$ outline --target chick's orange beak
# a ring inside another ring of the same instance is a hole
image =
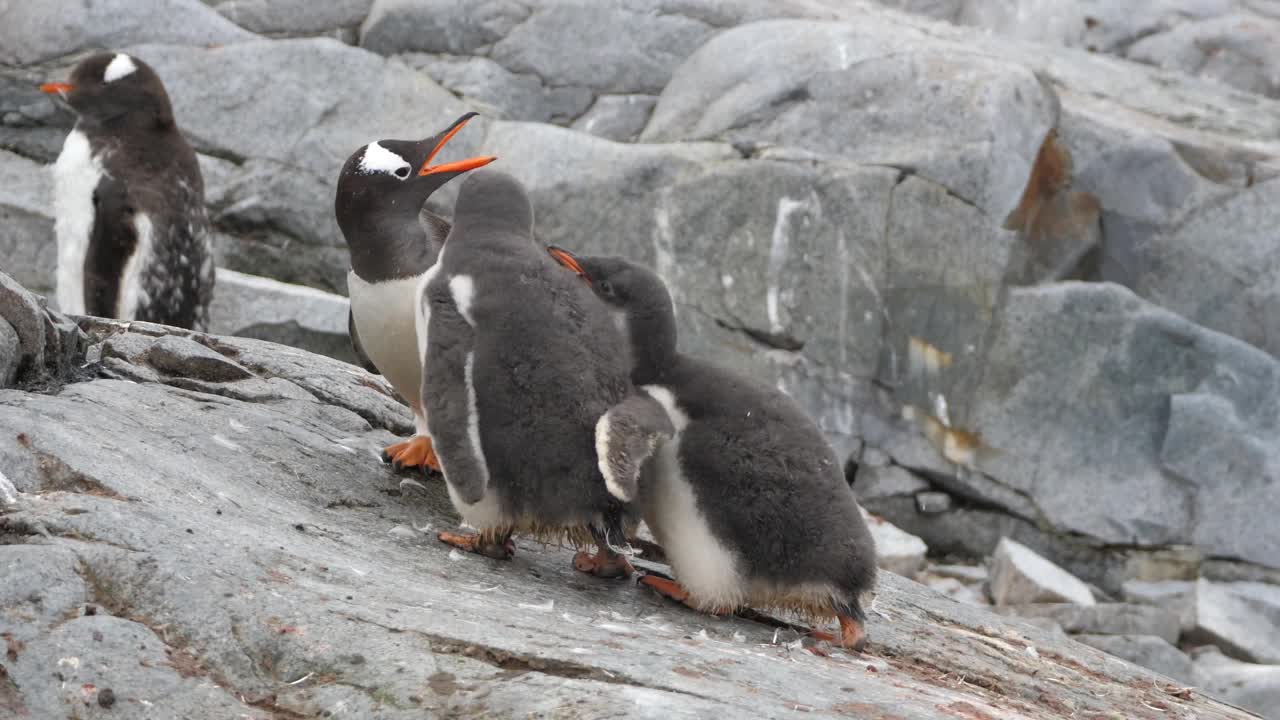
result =
[[[584,280],[590,285],[590,278],[575,257],[567,251],[555,246],[548,246],[546,249],[553,259],[563,266],[572,271]]]
[[[75,89],[71,84],[58,82],[51,82],[49,83],[45,83],[40,86],[40,90],[44,93],[49,94],[65,94],[70,92]]]
[[[431,151],[419,171],[419,176],[444,173],[458,173],[468,171],[487,165],[498,158],[491,156],[481,156],[432,166],[431,163],[434,158],[444,147],[477,113],[472,112],[465,115],[455,122]]]

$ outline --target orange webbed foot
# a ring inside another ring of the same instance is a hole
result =
[[[431,439],[427,436],[417,435],[408,440],[391,445],[384,449],[382,456],[384,461],[392,464],[397,470],[408,468],[424,467],[434,471],[440,472],[439,461],[434,451]]]
[[[626,557],[620,554],[608,552],[603,546],[593,555],[584,551],[576,553],[573,560],[574,568],[581,572],[604,578],[630,577],[634,573],[634,568]]]
[[[486,534],[441,532],[437,536],[440,541],[467,552],[481,555],[495,559],[504,560],[510,559],[514,555],[515,549],[514,543],[509,536],[500,539]]]
[[[716,607],[709,609],[701,608],[692,601],[688,593],[677,581],[652,573],[647,573],[638,578],[637,583],[648,587],[664,597],[681,603],[695,610],[718,616],[725,616],[733,613],[733,609],[725,607]]]
[[[864,651],[867,643],[866,633],[862,621],[848,615],[838,615],[838,619],[841,630],[841,643],[846,649],[850,649],[860,653]]]

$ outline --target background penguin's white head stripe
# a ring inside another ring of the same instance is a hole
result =
[[[120,53],[115,56],[107,66],[104,73],[103,81],[107,83],[113,82],[134,73],[138,68],[130,56],[126,54]]]
[[[366,147],[359,166],[361,171],[368,174],[375,173],[384,173],[394,175],[398,177],[408,177],[408,173],[401,173],[402,169],[412,171],[412,166],[400,156],[386,149],[375,141]]]

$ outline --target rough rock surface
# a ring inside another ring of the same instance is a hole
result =
[[[1075,640],[1138,665],[1158,672],[1184,684],[1193,685],[1197,682],[1192,660],[1163,638],[1149,635],[1100,635],[1080,634],[1073,636]]]
[[[357,28],[367,16],[373,0],[328,0],[320,4],[309,0],[223,0],[213,4],[218,13],[240,26],[255,33],[288,36],[321,34],[339,30]]]
[[[199,45],[241,42],[256,36],[231,23],[206,5],[196,0],[97,0],[90,2],[75,0],[43,0],[39,2],[7,2],[0,6],[0,64],[25,64],[47,60],[82,50],[120,47],[143,41]]]
[[[14,385],[32,388],[54,388],[81,375],[80,362],[84,355],[86,339],[83,332],[68,318],[45,307],[43,298],[32,294],[6,274],[0,273],[0,377],[0,389]]]
[[[214,333],[261,339],[304,349],[356,364],[348,332],[349,301],[344,296],[225,269],[218,269],[218,290],[210,310],[211,322],[210,331]]]
[[[863,515],[875,541],[877,558],[880,566],[905,577],[914,578],[923,566],[928,548],[922,540],[901,530],[883,519],[871,515],[862,510]]]
[[[1004,36],[1042,43],[1084,48],[1219,81],[1261,95],[1280,98],[1280,58],[1274,50],[1280,39],[1280,14],[1269,0],[1155,0],[1138,5],[1114,0],[880,0],[883,4],[959,24],[985,28]]]
[[[84,39],[36,17],[94,18],[102,7],[119,11],[83,26],[101,42],[153,44],[132,48],[160,69],[204,168],[219,265],[343,294],[347,257],[332,217],[333,185],[340,162],[359,145],[379,137],[421,138],[471,108],[484,110],[442,159],[489,151],[533,190],[540,237],[577,250],[619,252],[657,266],[674,288],[685,346],[785,389],[805,405],[844,455],[859,494],[884,482],[866,508],[926,541],[934,554],[980,557],[1009,536],[1113,595],[1129,581],[1280,578],[1280,535],[1268,511],[1280,491],[1277,434],[1280,272],[1271,249],[1280,167],[1280,103],[1259,88],[1272,63],[1238,66],[1271,25],[1214,54],[1200,78],[1123,59],[1146,44],[1158,64],[1189,47],[1179,32],[1217,43],[1219,17],[1278,18],[1271,4],[1252,0],[1166,0],[1136,5],[1108,0],[895,0],[889,4],[963,25],[943,24],[857,0],[698,0],[356,1],[325,4],[226,0],[199,4],[9,3],[0,22],[6,52],[32,51],[39,64],[0,65],[0,261],[24,285],[45,294],[52,288],[52,225],[47,176],[36,167],[55,158],[71,119],[35,88],[65,75]],[[300,300],[282,289],[256,333],[342,356],[328,341],[341,313],[303,314],[296,335],[285,319]],[[447,215],[457,187],[450,185],[432,203]],[[224,329],[240,333],[232,301]],[[219,27],[239,40],[201,36]],[[983,32],[1001,17],[1005,34]]]
[[[811,653],[793,630],[696,614],[622,582],[598,581],[571,570],[569,550],[520,541],[516,559],[502,563],[451,551],[428,534],[457,522],[439,481],[404,482],[376,459],[377,448],[410,423],[380,380],[338,361],[257,341],[167,331],[158,326],[85,320],[105,375],[49,395],[0,390],[0,467],[19,492],[0,506],[0,633],[8,647],[0,659],[0,707],[14,714],[94,717],[208,714],[256,718],[473,716],[626,714],[631,717],[759,716],[763,717],[1064,718],[1113,713],[1138,718],[1153,704],[1205,719],[1246,718],[1245,714],[1197,692],[1184,695],[1166,679],[1026,625],[947,600],[918,585],[886,572],[870,617],[870,654]],[[253,375],[217,383],[174,364],[151,365],[157,344],[202,348]]]
[[[1158,607],[1121,603],[1098,603],[1086,606],[1074,604],[1041,603],[1037,604],[1007,605],[995,608],[998,613],[1022,617],[1042,617],[1052,619],[1068,633],[1104,635],[1133,635],[1156,636],[1170,644],[1178,642],[1181,629],[1179,615],[1172,610]]]
[[[1252,582],[1216,583],[1201,579],[1196,584],[1190,600],[1187,638],[1194,642],[1217,645],[1227,655],[1246,661],[1280,665],[1280,588],[1273,585]]]
[[[1195,682],[1206,691],[1240,706],[1258,713],[1266,720],[1280,720],[1280,665],[1255,665],[1228,658],[1213,648],[1208,648],[1194,655]]]
[[[39,294],[52,294],[57,251],[53,233],[52,186],[49,175],[41,165],[18,155],[0,149],[0,228],[0,257],[5,258],[0,268],[24,286]]]
[[[1091,606],[1096,603],[1092,593],[1086,584],[1025,546],[1005,537],[999,542],[991,559],[989,570],[989,587],[991,596],[996,605],[1013,605],[1027,603],[1075,603],[1082,606]]]

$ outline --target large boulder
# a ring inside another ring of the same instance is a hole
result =
[[[1244,720],[1248,715],[1197,692],[1185,694],[1152,672],[1110,661],[1096,650],[952,601],[886,571],[869,622],[871,655],[814,646],[791,628],[699,614],[623,582],[597,581],[571,569],[571,551],[520,539],[515,560],[500,562],[453,551],[430,534],[458,523],[440,481],[404,482],[377,459],[377,449],[410,421],[408,409],[391,402],[378,379],[344,363],[259,341],[180,332],[151,325],[85,321],[106,376],[74,384],[55,395],[0,390],[0,465],[14,492],[0,496],[0,638],[5,638],[0,706],[13,715],[107,717],[141,707],[159,716],[317,717],[343,714],[394,719],[434,715],[503,717],[572,712],[584,715],[810,718],[816,715],[853,716],[1041,718],[1045,707],[1070,708],[1082,715],[1142,716],[1153,703],[1213,720]],[[206,372],[212,364],[243,369],[215,380]]]
[[[751,0],[729,3],[712,0],[663,0],[657,3],[632,0],[535,0],[531,2],[494,1],[479,3],[454,0],[376,0],[361,30],[360,45],[383,55],[409,54],[418,58],[412,61],[446,87],[467,99],[487,106],[504,119],[570,124],[583,119],[585,111],[607,96],[640,94],[655,95],[662,90],[678,65],[719,30],[753,20],[774,17],[838,17],[840,4],[823,0]],[[639,130],[648,117],[649,104],[607,103],[616,123]]]
[[[1030,501],[1030,517],[1104,542],[1149,545],[1194,544],[1208,554],[1235,558],[1274,567],[1280,552],[1280,527],[1270,521],[1266,508],[1280,501],[1280,450],[1273,441],[1280,428],[1280,362],[1253,347],[1195,325],[1112,285],[1072,283],[1010,291],[987,361],[983,381],[978,387],[955,388],[976,398],[968,425],[981,430],[981,444],[993,451],[975,453],[974,468]],[[1080,503],[1080,497],[1109,498],[1105,503]],[[1055,427],[1053,443],[1044,433]]]
[[[222,16],[242,27],[256,33],[287,36],[319,34],[341,29],[357,28],[368,14],[373,0],[332,0],[322,3],[315,3],[308,0],[224,0],[211,3]]]
[[[1190,642],[1215,645],[1228,655],[1244,661],[1280,665],[1280,588],[1269,584],[1250,582],[1216,583],[1201,579],[1195,586],[1186,612],[1188,629],[1186,636]]]
[[[1080,247],[1048,277],[1035,277],[1011,264],[1008,278],[1020,282],[1077,277],[1118,281],[1159,302],[1170,296],[1191,319],[1275,351],[1264,317],[1277,314],[1274,269],[1255,262],[1256,228],[1269,226],[1266,181],[1280,174],[1279,103],[1073,50],[1052,50],[917,21],[895,13],[863,11],[855,22],[780,20],[746,24],[715,35],[674,72],[641,138],[646,141],[727,140],[744,149],[781,144],[824,158],[890,166],[933,180],[980,209],[989,225],[1011,225],[1013,209],[1045,192],[1044,203],[1057,202],[1050,190],[1064,192],[1070,209],[1049,241]],[[1208,265],[1190,258],[1191,248],[1212,248],[1217,261]],[[1233,204],[1231,225],[1200,219]],[[1032,245],[1023,251],[1035,255],[1052,249]],[[1056,132],[1053,147],[1044,139],[1052,126]]]
[[[357,362],[348,333],[349,302],[344,296],[225,269],[218,269],[217,290],[210,309],[210,332],[260,339],[307,350],[355,364]]]
[[[1225,656],[1215,648],[1206,648],[1194,655],[1195,683],[1207,692],[1239,706],[1258,713],[1266,720],[1277,720],[1280,716],[1276,711],[1280,706],[1280,665],[1260,665],[1238,661]]]
[[[990,561],[989,592],[996,606],[1015,605],[1027,603],[1068,603],[1067,607],[1095,605],[1095,598],[1086,584],[1025,546],[1007,538],[1003,538],[997,546]]]
[[[1245,0],[1154,0],[1138,4],[1117,0],[878,0],[882,4],[961,25],[982,28],[1008,38],[1050,45],[1060,45],[1105,53],[1226,83],[1262,95],[1280,98],[1280,84],[1276,81],[1277,59],[1273,48],[1280,37],[1280,16],[1270,3]]]
[[[0,271],[0,388],[16,386],[52,390],[83,375],[83,362],[86,350],[84,333],[69,318],[46,308],[44,298],[31,293],[9,276]]]
[[[52,295],[55,285],[57,249],[53,228],[52,197],[52,181],[45,167],[24,157],[4,150],[0,150],[0,258],[0,270],[10,275],[20,284],[40,294]]]
[[[1179,650],[1164,638],[1148,635],[1105,635],[1083,634],[1074,636],[1075,640],[1143,667],[1153,670],[1184,684],[1191,685],[1196,684],[1196,674],[1191,658]]]
[[[30,64],[89,49],[116,48],[141,42],[175,43],[197,45],[227,44],[253,39],[255,35],[237,26],[198,0],[96,0],[92,2],[77,0],[43,0],[39,2],[6,2],[0,6],[0,64]]]

